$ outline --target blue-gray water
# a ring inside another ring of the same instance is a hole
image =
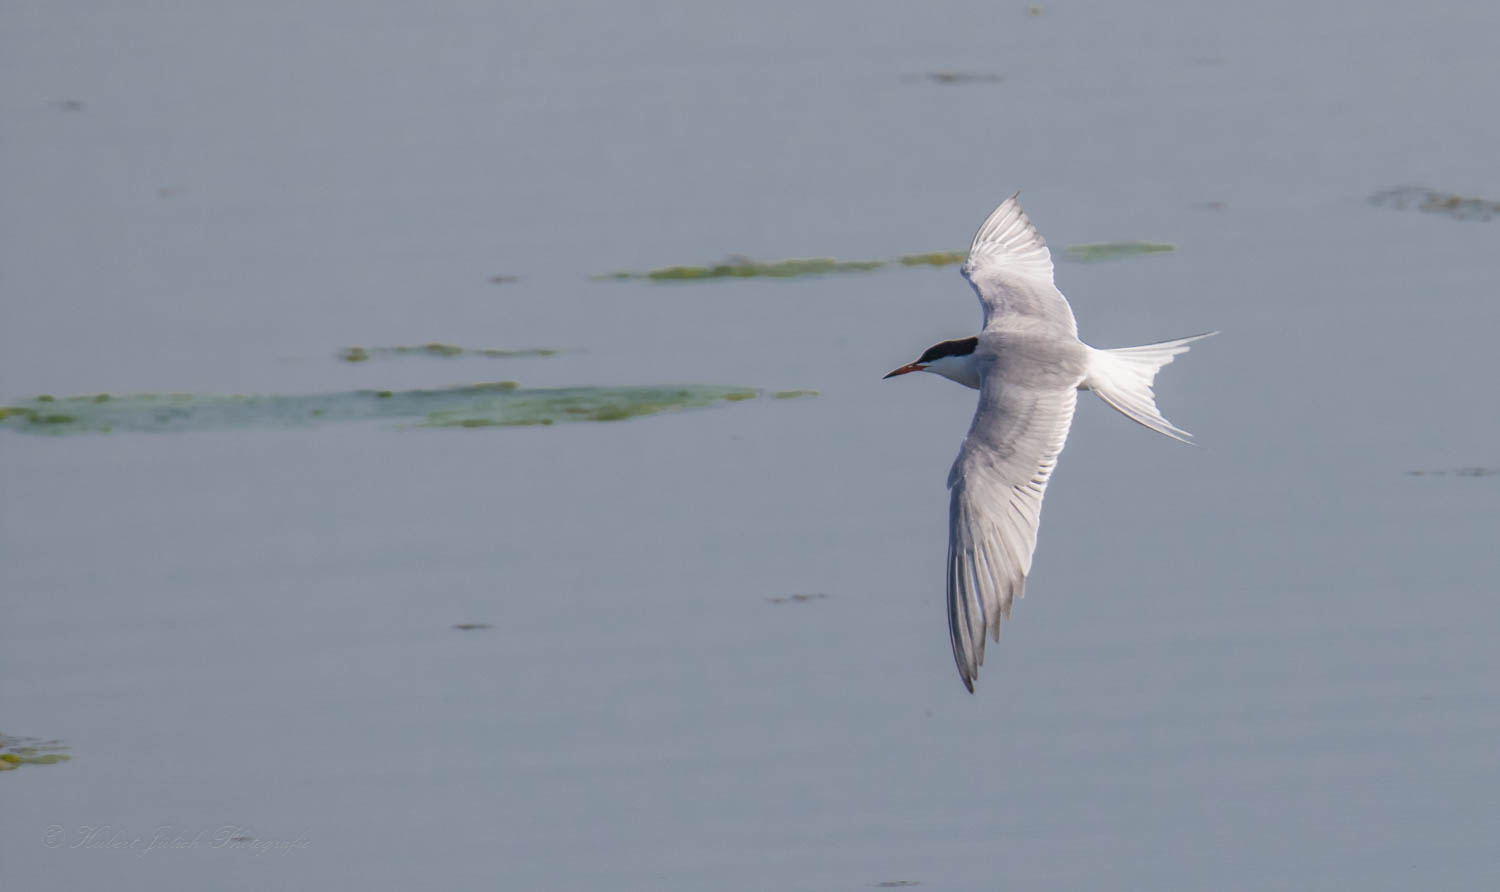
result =
[[[1496,561],[1500,477],[1406,473],[1500,464],[1493,378],[1498,221],[1462,220],[1368,201],[1402,183],[1500,198],[1495,14],[1482,4],[1170,3],[916,4],[448,4],[10,4],[1,41],[0,404],[46,393],[315,394],[521,380],[526,387],[686,385],[819,390],[819,398],[746,403],[602,424],[441,431],[368,421],[305,428],[32,436],[0,428],[0,731],[63,740],[73,760],[0,773],[0,878],[7,889],[856,889],[906,880],[930,889],[1479,889],[1500,877]],[[1049,495],[1029,590],[969,697],[951,665],[942,598],[946,471],[971,414],[974,394],[934,378],[879,379],[935,341],[972,332],[979,308],[951,266],[788,280],[596,282],[593,273],[751,257],[879,258],[963,247],[986,212],[1015,188],[1053,246],[1115,240],[1174,242],[1177,252],[1057,268],[1086,340],[1107,347],[1223,329],[1162,373],[1161,406],[1203,444],[1191,449],[1147,433],[1086,396]],[[432,342],[560,350],[554,358],[338,360],[339,347]],[[999,76],[941,84],[928,71]]]

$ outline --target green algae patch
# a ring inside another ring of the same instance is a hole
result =
[[[498,349],[494,348],[467,349],[466,354],[492,358],[500,358],[549,357],[557,355],[560,351],[554,348]]]
[[[805,389],[777,391],[771,394],[772,398],[779,400],[797,399],[818,396],[819,392],[815,390]]]
[[[668,412],[708,407],[741,401],[759,395],[759,391],[736,388],[696,386],[692,387],[590,387],[496,391],[492,400],[429,413],[422,425],[429,427],[490,427],[546,425],[580,421],[613,422]]]
[[[60,741],[26,737],[17,737],[0,733],[0,771],[14,770],[23,765],[48,765],[71,760],[71,756],[65,752],[69,748]]]
[[[737,258],[721,264],[701,266],[670,266],[643,272],[617,272],[600,275],[594,278],[617,280],[641,279],[661,282],[754,277],[787,278],[824,275],[834,273],[866,272],[888,266],[888,261],[872,260],[843,261],[828,257],[775,261],[758,261],[745,258]]]
[[[937,251],[902,255],[890,260],[867,260],[843,261],[832,258],[818,258],[765,262],[739,258],[717,265],[693,266],[671,266],[643,272],[614,272],[592,276],[597,280],[641,280],[661,282],[675,282],[759,277],[782,278],[807,277],[838,273],[866,272],[895,267],[945,267],[961,264],[967,259],[968,251]],[[1068,246],[1063,253],[1070,259],[1083,262],[1107,261],[1141,255],[1176,251],[1176,245],[1142,241],[1121,241]]]
[[[43,398],[39,397],[30,405],[0,407],[0,424],[8,423],[14,426],[25,425],[67,425],[77,422],[77,417],[69,414],[52,411],[49,404],[54,402],[52,397]]]
[[[1388,189],[1371,196],[1370,200],[1372,204],[1400,209],[1412,208],[1423,212],[1443,214],[1455,219],[1487,221],[1500,214],[1500,201],[1474,196],[1468,196],[1436,190],[1414,185],[1405,185]]]
[[[548,357],[557,355],[560,351],[552,348],[532,348],[510,349],[488,348],[466,348],[446,343],[434,342],[428,344],[408,346],[356,347],[345,348],[338,354],[341,360],[352,363],[365,362],[377,357],[422,356],[441,358],[454,358],[464,356],[476,356],[488,358],[525,358]]]
[[[117,432],[158,433],[256,428],[297,428],[340,422],[394,420],[417,426],[463,428],[543,426],[576,421],[618,421],[667,412],[731,404],[761,396],[759,389],[720,386],[523,388],[517,381],[497,381],[441,389],[396,391],[370,390],[301,395],[207,395],[157,394],[111,395],[103,402],[92,396],[43,401],[38,399],[0,408],[0,428],[26,433],[54,435]]]
[[[1067,257],[1080,262],[1098,262],[1115,260],[1147,254],[1173,252],[1177,250],[1174,244],[1139,241],[1121,241],[1117,242],[1091,243],[1067,246],[1064,250]]]
[[[952,252],[932,252],[902,255],[899,259],[899,264],[906,266],[926,266],[939,267],[960,264],[968,257],[967,252],[954,251]]]

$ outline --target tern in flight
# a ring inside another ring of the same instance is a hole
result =
[[[1152,385],[1158,371],[1194,342],[1215,332],[1142,346],[1100,350],[1081,342],[1069,303],[1054,283],[1054,268],[1046,243],[1019,204],[1018,193],[1003,202],[980,226],[961,271],[976,291],[983,310],[983,325],[979,335],[938,343],[885,378],[926,370],[980,391],[976,413],[948,477],[950,496],[947,602],[952,649],[962,681],[970,693],[983,660],[987,635],[997,641],[1002,619],[1008,619],[1014,600],[1021,597],[1032,562],[1044,493],[1069,431],[1079,390],[1091,390],[1125,416],[1157,432],[1187,443],[1190,434],[1167,421],[1156,408]]]

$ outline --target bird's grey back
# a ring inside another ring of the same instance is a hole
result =
[[[980,399],[960,456],[987,461],[1012,454],[1021,441],[1034,434],[1027,427],[1038,405],[1052,403],[1058,391],[1074,391],[1083,380],[1088,370],[1088,347],[1075,337],[1058,337],[1055,331],[1043,330],[1016,331],[1003,326],[981,332],[976,353],[982,353]]]

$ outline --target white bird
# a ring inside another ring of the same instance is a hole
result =
[[[1008,619],[1013,601],[1021,597],[1032,562],[1044,492],[1067,436],[1080,390],[1091,390],[1126,417],[1167,436],[1186,442],[1191,435],[1168,422],[1156,408],[1152,385],[1158,371],[1208,333],[1150,345],[1102,350],[1080,341],[1070,304],[1054,284],[1053,264],[1044,240],[1018,203],[1018,193],[1005,200],[980,226],[961,271],[978,295],[983,311],[983,328],[977,336],[941,342],[925,350],[917,360],[888,373],[887,378],[918,371],[932,372],[980,392],[976,413],[948,477],[950,499],[947,598],[952,649],[962,681],[970,693],[984,657],[986,635],[998,641],[1001,619]]]

